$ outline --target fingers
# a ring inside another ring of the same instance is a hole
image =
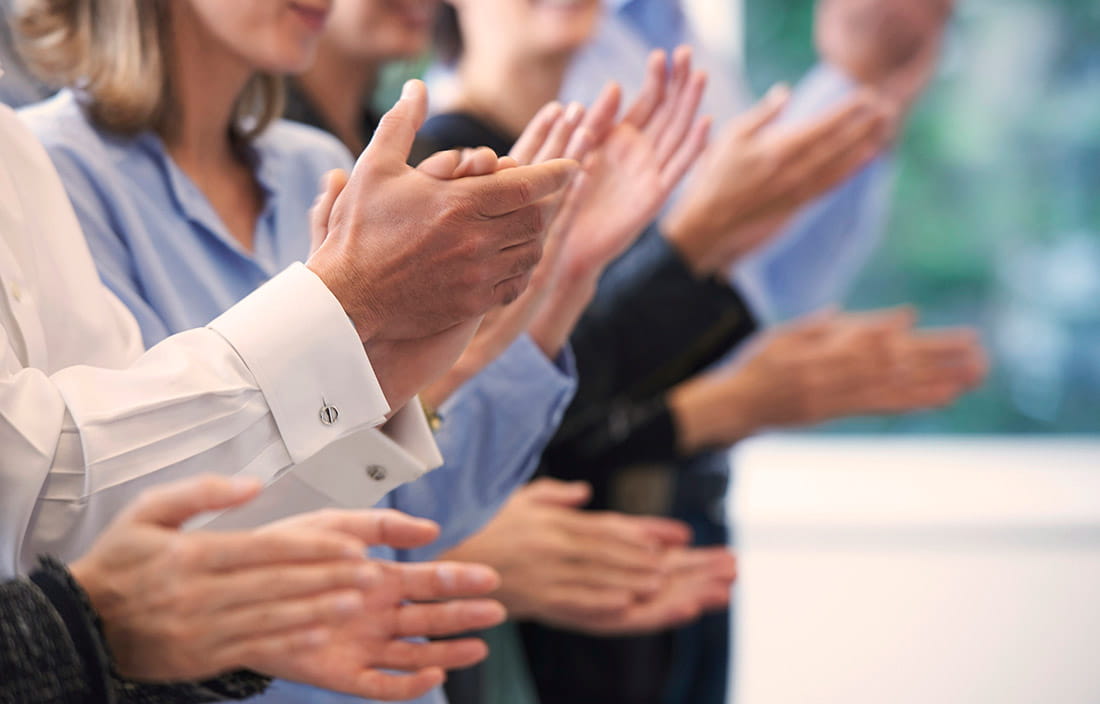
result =
[[[442,668],[448,670],[469,667],[485,659],[489,653],[488,647],[483,641],[473,638],[458,639],[424,643],[399,640],[390,644],[378,659],[377,666],[384,669],[403,671],[415,671],[430,667]]]
[[[707,144],[713,121],[709,116],[698,119],[684,140],[678,144],[660,173],[660,186],[663,192],[668,193],[672,191],[703,152]]]
[[[428,104],[427,91],[424,83],[418,80],[410,80],[405,83],[399,101],[381,119],[370,142],[360,158],[366,158],[380,164],[391,165],[406,164],[417,133],[424,121],[427,114]]]
[[[666,132],[671,124],[687,88],[691,75],[691,62],[692,52],[690,47],[680,46],[673,52],[672,69],[663,98],[651,116],[649,121],[641,129],[656,143],[658,136]]]
[[[509,153],[518,163],[524,165],[533,163],[535,156],[546,141],[551,130],[562,116],[564,109],[556,100],[542,107],[529,123]]]
[[[135,501],[128,514],[131,520],[176,529],[189,519],[203,512],[221,510],[241,505],[253,498],[260,492],[261,485],[258,481],[248,478],[231,478],[210,475],[168,484],[148,490]]]
[[[635,101],[628,109],[622,121],[641,129],[646,125],[664,97],[666,78],[666,53],[661,50],[654,50],[648,57],[646,68],[646,73],[642,87]]]
[[[579,168],[577,162],[565,159],[553,159],[540,164],[521,166],[497,172],[492,178],[473,179],[469,182],[471,192],[478,202],[480,215],[485,218],[502,216],[532,205],[562,190],[573,178]]]
[[[318,530],[300,530],[295,532],[281,531],[246,533],[194,533],[181,536],[174,549],[178,559],[187,561],[206,571],[226,571],[243,569],[256,566],[286,563],[312,563],[341,560],[362,560],[366,544],[351,537]]]
[[[588,110],[584,120],[576,132],[565,152],[565,157],[582,162],[592,148],[604,141],[614,125],[615,118],[618,112],[622,93],[620,86],[614,82],[609,82]]]
[[[747,111],[733,120],[731,128],[736,136],[743,139],[754,136],[772,123],[782,112],[790,100],[790,91],[788,87],[782,84],[777,84],[771,88],[764,98]]]
[[[422,161],[416,168],[420,171],[424,172],[433,177],[442,180],[449,179],[462,161],[462,150],[452,149],[433,154]]]
[[[358,676],[350,689],[349,693],[371,699],[383,701],[404,701],[419,698],[443,684],[446,676],[441,668],[429,668],[406,675],[389,674],[375,669],[365,669]]]
[[[445,637],[493,627],[503,622],[507,616],[507,612],[499,602],[488,599],[460,599],[439,603],[402,605],[398,610],[395,634],[398,637]]]
[[[378,566],[365,560],[347,560],[343,561],[287,567],[263,567],[244,570],[236,570],[211,580],[205,602],[208,608],[215,611],[234,608],[255,603],[302,597],[343,589],[353,588],[363,590],[374,588],[382,582],[382,571]]]
[[[413,517],[392,509],[341,510],[328,509],[278,522],[269,528],[276,529],[288,528],[293,529],[306,527],[341,533],[356,538],[368,545],[384,545],[401,549],[421,547],[438,538],[439,526],[434,521]]]
[[[556,121],[543,145],[535,155],[533,163],[539,163],[564,156],[567,147],[581,123],[585,113],[585,107],[579,103],[573,102],[568,106],[560,119]]]
[[[451,174],[449,178],[459,178],[467,176],[479,176],[491,174],[497,172],[499,160],[497,154],[491,149],[487,147],[480,147],[475,149],[465,149],[462,153],[462,158]]]
[[[663,132],[654,135],[658,137],[656,150],[658,162],[662,168],[669,162],[694,126],[696,116],[704,91],[707,79],[706,73],[700,70],[692,73],[673,108],[670,120]]]
[[[632,518],[644,532],[666,547],[675,547],[687,545],[692,540],[692,531],[690,526],[681,521],[666,518],[638,516]]]
[[[381,568],[391,577],[400,581],[402,597],[410,601],[434,601],[444,599],[482,597],[499,588],[500,576],[488,566],[470,563],[450,562],[429,562],[427,563],[380,563]]]
[[[327,624],[335,625],[362,612],[364,605],[363,594],[357,590],[346,590],[337,592],[296,599],[272,600],[231,610],[222,614],[218,620],[217,634],[221,639],[215,644],[219,644],[257,636],[311,628]]]
[[[517,495],[533,502],[572,508],[578,508],[588,503],[592,492],[591,485],[586,482],[564,482],[548,478],[539,478],[518,491]]]

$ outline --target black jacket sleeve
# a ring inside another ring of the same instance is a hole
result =
[[[242,671],[200,683],[147,684],[126,681],[114,673],[100,622],[86,595],[63,565],[49,558],[43,560],[29,578],[0,583],[0,704],[129,704],[189,704],[248,698],[264,691],[270,679],[258,674]]]
[[[654,226],[640,240],[603,275],[595,298],[571,336],[579,377],[578,392],[546,454],[545,472],[564,479],[596,478],[624,465],[639,462],[671,462],[678,458],[675,425],[664,400],[667,390],[700,372],[756,331],[756,322],[737,290],[715,280],[697,278]]]

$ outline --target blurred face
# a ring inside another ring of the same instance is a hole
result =
[[[193,16],[204,29],[250,66],[252,70],[275,74],[297,73],[305,70],[312,62],[316,47],[330,11],[331,0],[186,0]]]
[[[334,0],[331,15],[325,31],[325,39],[346,55],[365,60],[382,62],[416,57],[428,50],[431,41],[432,23],[439,5],[438,0]]]
[[[459,13],[466,45],[476,42],[510,43],[512,49],[540,56],[571,55],[587,44],[595,32],[600,12],[600,0],[453,0]]]

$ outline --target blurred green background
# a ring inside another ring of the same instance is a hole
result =
[[[995,364],[987,386],[946,410],[898,418],[851,421],[828,427],[833,432],[1086,433],[1100,429],[1100,3],[1095,0],[960,0],[939,76],[912,117],[897,152],[895,197],[887,237],[849,298],[850,307],[863,308],[910,302],[919,306],[926,325],[978,325]],[[761,93],[775,81],[795,82],[816,61],[812,43],[812,0],[746,0],[746,61],[754,90]]]

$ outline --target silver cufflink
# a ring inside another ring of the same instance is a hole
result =
[[[334,406],[330,405],[322,398],[323,407],[320,410],[319,415],[321,422],[325,425],[331,425],[335,423],[339,416],[339,410]]]
[[[368,477],[376,481],[381,481],[387,478],[387,472],[385,468],[379,465],[369,465],[366,469],[366,473]]]

